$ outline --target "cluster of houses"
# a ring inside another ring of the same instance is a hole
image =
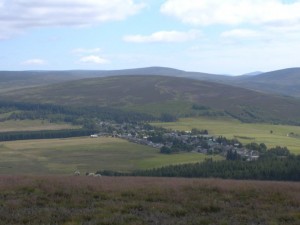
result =
[[[99,133],[91,135],[91,138],[96,138],[102,136],[108,136],[125,139],[131,142],[159,149],[166,147],[171,149],[176,146],[180,146],[180,151],[196,152],[206,154],[219,154],[225,157],[229,151],[237,153],[242,158],[248,161],[253,161],[259,159],[259,152],[254,150],[245,148],[237,141],[224,141],[224,138],[221,140],[205,133],[188,131],[175,131],[157,127],[151,126],[147,124],[133,124],[127,123],[119,124],[108,122],[99,122],[100,131]]]

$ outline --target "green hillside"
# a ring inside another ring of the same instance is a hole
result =
[[[55,71],[0,71],[0,93],[3,93],[12,90],[20,89],[21,88],[41,86],[43,85],[63,82],[65,81],[78,79],[83,78],[83,77],[78,74],[77,75],[75,71],[59,71],[61,72]]]
[[[266,92],[271,93],[275,93],[283,95],[287,95],[291,96],[300,97],[300,68],[287,68],[289,69],[284,69],[265,73],[255,76],[240,77],[233,82],[236,86],[237,85],[252,89]]]
[[[115,76],[117,77],[94,78],[72,81],[59,84],[13,91],[1,94],[0,97],[3,100],[9,100],[27,102],[33,102],[50,103],[63,105],[86,106],[105,106],[140,111],[148,113],[169,113],[181,116],[187,116],[201,114],[225,113],[246,122],[269,122],[300,123],[300,101],[290,97],[281,97],[257,92],[232,86],[216,83],[176,77],[158,76]]]
[[[61,82],[81,79],[86,78],[101,77],[114,76],[137,75],[158,75],[169,76],[188,77],[192,77],[203,80],[220,81],[227,80],[231,80],[230,76],[226,76],[195,72],[188,72],[171,68],[163,67],[148,67],[144,68],[127,69],[119,70],[77,70],[55,71],[0,71],[0,94],[8,91],[13,90],[24,88],[41,86],[49,84],[61,83]]]
[[[56,71],[0,71],[0,93],[23,88],[43,86],[49,84],[55,84],[67,81],[78,80],[86,78],[90,78],[116,76],[126,76],[133,75],[144,76],[155,75],[189,78],[200,80],[232,85],[251,89],[268,93],[273,93],[297,97],[300,97],[300,68],[291,68],[268,72],[266,73],[255,72],[241,76],[232,76],[220,75],[197,72],[192,72],[163,67],[147,67],[145,68],[141,68],[118,70],[78,70]]]

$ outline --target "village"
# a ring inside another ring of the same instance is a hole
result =
[[[146,145],[160,150],[161,154],[168,154],[182,152],[189,152],[200,153],[210,155],[220,155],[230,160],[241,159],[247,161],[256,161],[259,157],[259,152],[258,150],[248,146],[243,146],[237,139],[230,140],[223,137],[216,137],[209,135],[207,130],[203,130],[193,129],[189,131],[182,131],[170,130],[148,124],[138,124],[124,123],[120,124],[111,122],[98,122],[99,132],[90,136],[92,138],[97,138],[103,136],[107,136],[124,139],[137,144]]]

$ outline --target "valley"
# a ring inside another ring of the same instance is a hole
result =
[[[300,51],[300,0],[233,0],[229,1],[211,0],[164,0],[160,1],[140,0],[0,0],[0,216],[0,225],[300,225]]]
[[[144,68],[147,73],[141,75],[142,69],[118,71],[78,71],[25,73],[13,74],[11,82],[2,83],[0,74],[0,140],[0,224],[128,224],[259,224],[272,225],[299,224],[299,188],[297,183],[300,179],[300,99],[290,96],[282,96],[270,91],[252,86],[248,89],[236,83],[238,79],[251,79],[247,76],[238,78],[188,72],[166,68]],[[28,76],[25,80],[21,74]]]
[[[30,80],[34,78],[44,76],[45,81],[51,78],[54,82],[41,83],[29,88],[17,88],[13,91],[6,91],[0,94],[1,106],[0,112],[1,158],[2,173],[17,174],[16,164],[22,165],[24,174],[71,174],[74,170],[99,171],[133,172],[138,170],[158,168],[170,165],[202,162],[206,159],[220,160],[226,158],[226,154],[237,152],[245,160],[264,154],[252,144],[265,144],[265,148],[286,147],[293,154],[300,154],[299,124],[300,120],[300,99],[259,92],[226,84],[230,79],[233,83],[238,78],[228,77],[199,73],[200,79],[196,80],[189,77],[186,72],[167,68],[152,67],[150,68],[115,71],[65,71],[59,79],[59,71],[23,74]],[[176,133],[175,130],[187,132],[194,130],[202,131],[207,130],[206,137]],[[148,122],[155,127],[146,132],[142,129],[134,127],[148,126]],[[92,134],[102,134],[95,140],[88,137]],[[11,77],[13,81],[22,75],[22,71]],[[255,76],[242,76],[238,79],[251,79]],[[170,130],[155,130],[160,127],[166,128]],[[67,73],[70,81],[64,79]],[[264,77],[264,73],[256,76]]]

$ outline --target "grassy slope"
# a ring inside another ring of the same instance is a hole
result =
[[[41,86],[54,83],[60,83],[64,81],[81,79],[86,78],[92,77],[96,77],[128,75],[160,75],[171,76],[194,77],[203,80],[221,81],[226,80],[233,80],[228,76],[217,75],[195,72],[187,72],[171,68],[161,67],[148,67],[146,68],[142,68],[119,70],[91,70],[49,71],[0,71],[0,93],[3,93],[7,91],[19,89],[29,87]]]
[[[51,123],[47,121],[39,120],[6,120],[8,121],[0,122],[0,132],[17,131],[29,131],[48,130],[53,130],[68,129],[72,129],[81,128],[78,126],[74,126],[69,124],[61,123]]]
[[[281,70],[273,71],[261,74],[257,76],[241,77],[235,80],[234,83],[241,86],[271,93],[276,93],[284,95],[288,95],[298,97],[300,97],[300,68],[290,68]]]
[[[193,128],[203,129],[207,129],[209,133],[218,136],[220,135],[229,138],[233,138],[238,136],[243,138],[238,138],[241,142],[246,143],[252,142],[265,143],[268,147],[272,147],[277,145],[282,146],[287,146],[291,151],[295,153],[300,154],[300,139],[296,138],[288,137],[287,134],[293,132],[300,135],[300,127],[298,126],[273,125],[269,124],[252,124],[242,123],[238,121],[227,118],[218,118],[220,119],[213,118],[199,117],[197,118],[185,118],[173,123],[156,123],[156,125],[162,126],[167,128],[181,130],[190,130]],[[274,133],[270,134],[271,129]],[[244,137],[250,138],[248,139],[242,137]]]
[[[18,177],[0,176],[0,203],[1,207],[0,214],[0,224],[30,224],[34,225],[47,224],[66,224],[73,225],[86,224],[147,225],[159,224],[164,225],[177,225],[181,224],[190,225],[211,225],[215,224],[226,225],[251,225],[255,224],[268,225],[298,225],[300,221],[300,183],[239,181],[206,179],[134,178],[127,177],[119,178],[104,177],[100,178],[67,176],[61,177]]]
[[[264,119],[286,120],[300,121],[300,101],[292,98],[282,97],[264,94],[232,86],[183,78],[168,77],[160,76],[121,76],[119,77],[111,77],[87,79],[42,87],[29,89],[25,89],[7,93],[0,96],[1,99],[10,100],[36,102],[77,105],[95,105],[102,106],[119,107],[147,112],[151,109],[170,112],[176,114],[176,104],[184,105],[181,110],[181,114],[191,113],[191,105],[194,103],[207,106],[217,110],[225,110],[236,116],[248,118],[256,117]],[[251,115],[245,111],[250,111]]]
[[[8,91],[20,89],[20,88],[40,86],[53,83],[57,83],[62,82],[68,80],[77,79],[75,78],[79,79],[80,78],[76,76],[70,71],[71,72],[66,72],[62,71],[58,73],[49,71],[0,71],[0,93],[3,93]]]
[[[130,143],[124,140],[112,138],[97,138],[93,139],[88,137],[80,138],[58,139],[34,140],[4,142],[0,143],[0,173],[5,174],[18,174],[22,173],[31,174],[71,174],[78,168],[81,172],[103,170],[103,169],[119,171],[130,171],[136,169],[143,169],[156,167],[160,167],[166,165],[182,163],[197,162],[204,160],[207,156],[200,154],[190,154],[190,153],[166,156],[159,153],[159,150],[145,146]],[[220,159],[218,156],[216,159]]]

